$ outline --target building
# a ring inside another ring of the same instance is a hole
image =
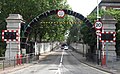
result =
[[[103,33],[101,34],[105,33],[110,32],[115,32],[116,26],[115,25],[117,22],[115,18],[111,15],[107,14],[102,15],[104,16],[101,16],[100,22],[101,20],[103,27],[102,29]],[[104,60],[109,61],[113,61],[113,58],[116,57],[116,51],[115,53],[116,48],[115,47],[116,43],[114,38],[113,40],[115,41],[113,42],[107,42],[109,43],[108,46],[103,45],[101,45],[105,47],[102,49],[102,53],[105,52],[104,54],[106,55],[102,55],[107,57],[107,59],[106,59],[103,57],[102,58],[102,62]],[[101,2],[99,4],[99,9],[107,10],[108,9],[115,9],[120,10],[120,0],[101,0]],[[92,13],[96,13],[97,9],[97,7],[95,7],[95,8],[90,14],[91,16]],[[102,42],[107,43],[105,42],[109,40],[106,39],[101,39],[105,41]],[[107,35],[104,37],[108,38],[110,37],[107,37]]]
[[[120,9],[120,0],[101,0],[101,2],[99,4],[99,8],[105,10],[112,8],[113,9]],[[90,14],[94,12],[96,12],[97,8],[96,6],[95,8]]]

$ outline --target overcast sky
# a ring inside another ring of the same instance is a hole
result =
[[[97,0],[67,0],[67,1],[70,6],[71,8],[72,6],[72,10],[73,10],[85,16],[85,17],[91,13],[89,12],[93,12],[92,11],[97,5]],[[98,0],[99,3],[101,0]]]

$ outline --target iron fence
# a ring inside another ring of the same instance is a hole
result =
[[[0,60],[0,69],[6,70],[5,69],[5,68],[10,67],[15,67],[19,65],[25,65],[23,64],[33,63],[31,62],[35,61],[39,59],[38,56],[34,55],[36,54],[30,53],[32,54],[27,54],[23,56],[21,57],[23,58],[19,58],[13,57],[15,58],[11,60],[5,59],[3,56],[3,60]]]

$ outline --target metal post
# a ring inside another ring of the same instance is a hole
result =
[[[99,36],[97,34],[97,63],[99,66]]]
[[[84,42],[83,44],[83,58],[84,56]]]
[[[99,5],[98,0],[97,1],[97,20],[99,20]]]
[[[36,31],[38,30],[35,30],[35,43],[37,39],[37,32]]]
[[[99,66],[99,36],[97,34],[97,52],[96,50],[97,56],[97,63]],[[97,1],[97,22],[99,19],[99,7],[98,0]]]
[[[108,42],[106,42],[106,65],[107,67],[108,59]]]
[[[10,59],[11,57],[10,58],[11,54],[10,56],[11,48],[11,40],[9,43],[9,66],[11,61]]]
[[[77,49],[77,40],[76,42],[76,51]]]
[[[14,58],[14,69],[15,67],[15,56]]]
[[[102,43],[102,61],[101,65],[104,66],[106,66],[106,58],[105,47],[105,43]]]

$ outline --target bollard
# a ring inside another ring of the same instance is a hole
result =
[[[23,57],[22,59],[22,63],[24,66],[25,59],[24,61],[25,57]]]
[[[102,60],[102,66],[106,66],[106,55],[103,55]]]
[[[19,57],[17,53],[16,58],[16,63],[18,66],[19,62]]]
[[[29,58],[27,54],[26,57],[26,63],[29,63]]]
[[[20,56],[19,63],[21,66],[22,62],[22,54],[20,54],[19,58]]]

